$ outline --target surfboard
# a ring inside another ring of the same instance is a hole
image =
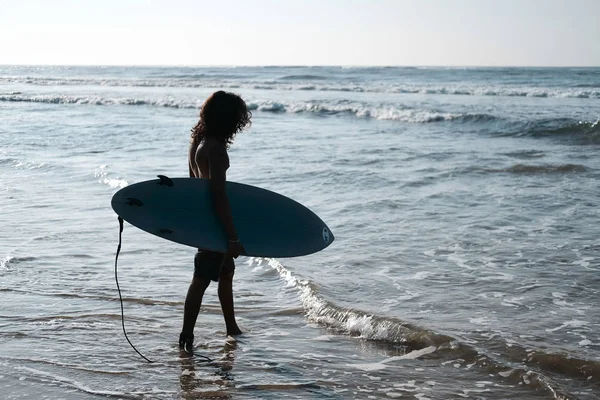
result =
[[[227,252],[227,236],[221,223],[214,210],[211,190],[207,179],[193,178],[170,178],[160,175],[158,179],[150,180],[137,183],[122,188],[113,195],[111,202],[113,210],[127,222],[149,233],[174,242],[197,248],[219,252]],[[227,181],[226,190],[232,212],[233,221],[240,240],[246,251],[247,256],[278,258],[304,256],[323,250],[334,241],[334,235],[325,223],[312,211],[293,199],[265,189],[250,185]]]

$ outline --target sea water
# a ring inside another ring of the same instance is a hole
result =
[[[184,399],[217,398],[252,399],[309,398],[525,399],[600,398],[600,198],[600,68],[396,68],[268,67],[208,68],[2,66],[0,74],[0,391],[5,399]],[[125,223],[118,273],[129,339],[154,363],[147,363],[132,350],[123,334],[113,264],[120,231],[109,200],[120,187],[159,176],[186,177],[189,136],[204,98],[220,88],[240,94],[253,112],[252,127],[236,137],[230,152],[229,180],[260,186],[291,197],[315,211],[331,228],[337,240],[324,251],[305,257],[286,259],[238,258],[234,282],[235,308],[243,336],[227,338],[214,283],[207,291],[196,328],[196,357],[181,356],[177,345],[186,291],[193,272],[194,249],[168,242]]]

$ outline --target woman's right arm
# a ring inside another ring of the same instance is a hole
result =
[[[225,149],[219,146],[215,146],[210,152],[208,157],[209,165],[209,180],[214,202],[215,210],[219,219],[222,223],[228,238],[228,251],[229,255],[235,258],[245,251],[240,243],[233,221],[229,200],[226,191],[226,171],[228,164],[228,157]]]

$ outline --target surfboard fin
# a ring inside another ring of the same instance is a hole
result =
[[[157,183],[162,186],[173,187],[173,182],[169,177],[162,175],[157,175],[157,177],[161,180]]]
[[[130,197],[128,197],[126,198],[127,202],[127,205],[131,206],[140,207],[143,205],[142,201],[141,201],[138,199]]]

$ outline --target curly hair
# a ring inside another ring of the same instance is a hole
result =
[[[203,141],[210,136],[224,142],[227,146],[231,144],[235,135],[251,125],[251,120],[252,114],[241,97],[233,93],[221,91],[217,91],[208,97],[202,106],[200,113],[200,118],[198,122],[191,131],[191,139],[192,143],[198,143]]]

